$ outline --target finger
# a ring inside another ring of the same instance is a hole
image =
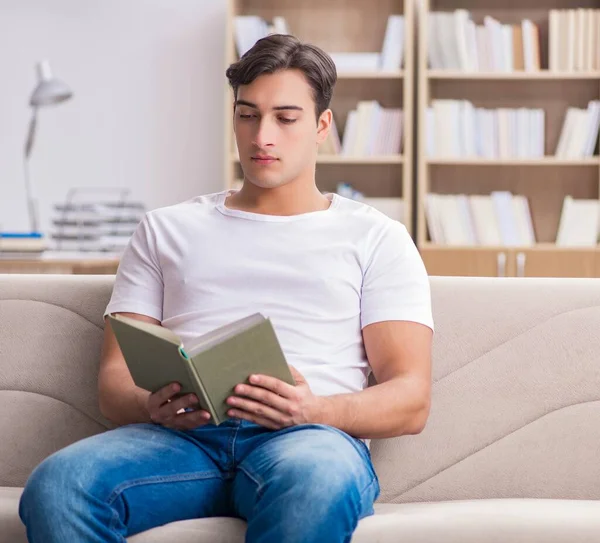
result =
[[[235,387],[234,392],[239,396],[251,398],[260,402],[277,410],[285,413],[289,413],[289,400],[270,391],[264,388],[260,387],[245,385],[239,385]],[[233,396],[234,398],[238,396]]]
[[[159,407],[165,403],[176,394],[180,391],[180,385],[177,383],[171,383],[162,388],[150,395],[149,402],[149,407],[150,409]]]
[[[171,422],[172,426],[178,429],[185,429],[189,430],[205,425],[210,422],[211,415],[207,411],[201,410],[183,413],[176,416]]]
[[[274,377],[263,375],[252,375],[249,380],[251,385],[263,387],[281,396],[288,398],[293,398],[296,391],[296,387],[288,384]]]
[[[268,419],[278,424],[288,424],[291,422],[291,418],[289,414],[277,410],[271,407],[259,402],[245,398],[237,397],[230,397],[226,402],[236,410],[241,410],[258,417]]]
[[[176,401],[170,402],[161,406],[158,410],[154,412],[154,419],[162,424],[170,424],[177,417],[181,414],[183,414],[188,407],[191,407],[195,404],[186,398],[185,397],[186,401],[182,404],[177,399],[178,406],[176,405]]]
[[[175,417],[180,410],[199,405],[197,397],[193,394],[187,394],[187,395],[177,398],[159,407],[158,411],[160,416],[166,418],[171,418]]]

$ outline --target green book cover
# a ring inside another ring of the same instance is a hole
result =
[[[119,315],[109,315],[111,325],[135,384],[143,389],[154,392],[172,382],[179,382],[182,388],[179,395],[195,393],[199,400],[199,408],[209,411],[215,424],[219,424],[228,418],[227,411],[231,408],[225,400],[234,393],[234,387],[241,383],[248,383],[248,377],[252,374],[263,374],[273,376],[291,385],[295,384],[270,320],[258,313],[219,328],[192,340],[185,346],[178,336],[167,328]]]

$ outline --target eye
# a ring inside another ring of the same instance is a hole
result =
[[[239,118],[243,119],[247,119],[255,117],[255,115],[249,114],[239,114]]]
[[[296,122],[296,119],[282,118],[280,118],[280,121],[285,124],[292,124]]]

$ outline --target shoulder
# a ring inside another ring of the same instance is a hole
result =
[[[151,228],[156,228],[165,227],[170,225],[185,224],[191,220],[196,220],[200,217],[205,216],[213,212],[216,206],[226,193],[226,191],[222,191],[213,193],[197,196],[190,199],[167,206],[160,207],[147,212],[145,218]]]
[[[374,248],[383,238],[392,237],[397,241],[402,243],[413,242],[404,224],[389,217],[380,211],[369,205],[363,202],[336,195],[337,203],[337,209],[344,222],[354,230],[355,229],[360,233],[360,237],[365,241],[368,247]]]

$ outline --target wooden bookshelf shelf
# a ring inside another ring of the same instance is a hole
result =
[[[432,80],[476,80],[474,81],[487,80],[518,81],[558,81],[581,80],[596,80],[600,81],[600,72],[552,72],[547,70],[543,70],[538,72],[470,72],[454,71],[428,70],[427,77]]]
[[[509,159],[505,160],[501,159],[481,159],[477,158],[469,159],[449,159],[439,158],[427,159],[426,163],[431,166],[495,166],[518,167],[522,166],[543,167],[562,167],[585,166],[596,167],[600,166],[600,158],[596,157],[588,159],[565,159],[554,157],[546,157],[539,159]]]

